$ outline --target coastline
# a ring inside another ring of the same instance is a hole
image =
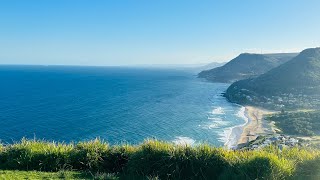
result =
[[[273,129],[271,124],[269,122],[265,122],[263,119],[264,116],[269,114],[273,114],[274,112],[256,107],[250,106],[245,106],[244,109],[243,115],[246,116],[242,118],[244,118],[246,122],[244,124],[237,126],[233,128],[229,139],[228,146],[229,149],[237,149],[242,147],[254,140],[260,135],[272,134],[275,133]]]
[[[263,118],[264,116],[269,114],[273,114],[274,112],[264,109],[256,107],[250,106],[245,106],[246,111],[246,115],[249,121],[248,122],[243,128],[242,132],[237,142],[237,147],[241,147],[241,146],[245,145],[254,140],[260,135],[272,134],[275,133],[270,123],[264,121]]]
[[[241,107],[240,111],[237,114],[237,116],[245,120],[246,121],[242,124],[229,128],[227,137],[227,141],[225,143],[225,147],[228,149],[237,149],[238,141],[240,139],[244,126],[246,126],[249,122],[250,121],[248,117],[246,115],[246,109],[245,107]]]

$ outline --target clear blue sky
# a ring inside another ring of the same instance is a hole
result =
[[[0,0],[0,64],[62,64],[85,65],[125,65],[148,64],[184,64],[203,63],[217,61],[225,61],[242,52],[278,52],[299,51],[305,48],[320,46],[320,0],[235,0],[231,1],[223,0],[219,1],[193,0],[76,0]]]

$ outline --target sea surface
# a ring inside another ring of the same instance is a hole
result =
[[[218,146],[222,146],[227,143],[233,138],[230,134],[233,127],[240,126],[245,123],[244,108],[230,103],[221,95],[230,84],[210,83],[197,78],[195,73],[187,70],[144,68],[106,67],[79,67],[57,66],[2,66],[0,68],[0,138],[3,143],[10,143],[21,140],[21,137],[68,142],[74,142],[93,139],[98,137],[112,144],[126,143],[137,144],[148,138],[170,141],[179,144],[196,144],[205,142]]]

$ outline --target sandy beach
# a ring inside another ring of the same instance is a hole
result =
[[[245,113],[248,118],[248,121],[243,127],[239,137],[238,136],[237,146],[240,147],[255,139],[260,135],[262,135],[274,133],[274,129],[273,131],[272,126],[269,122],[264,121],[263,118],[266,115],[274,113],[274,112],[259,108],[250,106],[245,106],[246,111]]]

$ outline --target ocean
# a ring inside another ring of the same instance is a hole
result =
[[[141,143],[146,139],[153,139],[164,140],[180,144],[191,144],[208,143],[216,146],[231,145],[234,138],[231,134],[232,128],[243,125],[246,121],[243,107],[230,103],[221,95],[230,84],[213,83],[197,78],[195,73],[187,70],[161,69],[149,68],[103,67],[40,66],[9,66],[1,65],[0,70],[0,138],[2,143],[10,143],[21,140],[22,137],[64,142],[73,142],[91,140],[95,138],[100,138],[112,144],[126,143],[135,144]]]

